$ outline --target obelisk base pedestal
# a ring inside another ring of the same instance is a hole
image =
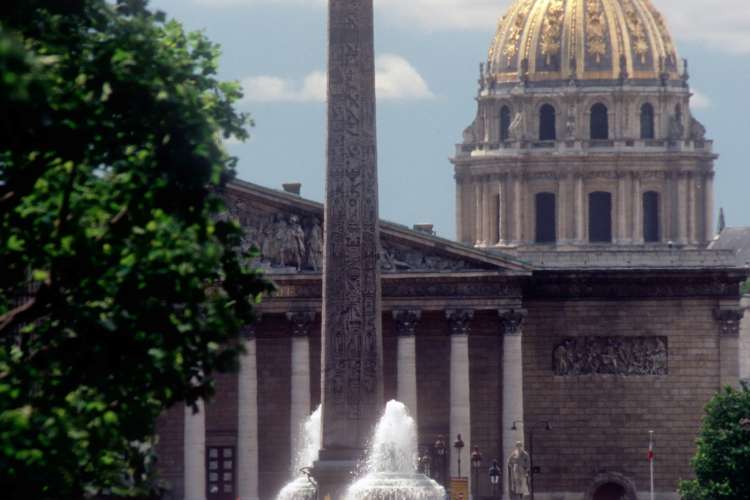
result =
[[[358,462],[362,455],[362,450],[320,450],[319,455],[319,460],[314,463],[312,474],[318,485],[318,500],[344,500],[348,487],[353,483]]]

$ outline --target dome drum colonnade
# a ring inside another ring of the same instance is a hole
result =
[[[477,117],[466,130],[453,160],[457,183],[457,230],[460,241],[478,246],[525,247],[538,244],[581,247],[596,243],[703,246],[713,238],[713,152],[702,125],[691,116],[687,64],[680,62],[663,19],[648,0],[518,0],[501,20],[486,63],[481,65]]]

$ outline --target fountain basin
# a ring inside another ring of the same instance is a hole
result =
[[[317,496],[316,488],[307,477],[301,476],[290,482],[280,491],[275,500],[316,500]]]
[[[422,474],[414,473],[384,472],[376,472],[368,474],[350,486],[346,496],[346,500],[445,500],[445,489],[435,481]]]

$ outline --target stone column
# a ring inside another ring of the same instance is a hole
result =
[[[641,245],[644,243],[643,210],[643,196],[640,176],[636,173],[632,173],[632,180],[633,186],[632,188],[633,222],[632,226],[633,230],[632,240],[634,244]],[[659,231],[664,235],[664,229],[662,226]],[[660,207],[660,212],[663,212],[664,207]],[[661,219],[659,222],[660,226],[663,225]]]
[[[498,238],[497,245],[504,245],[506,240],[506,217],[505,203],[506,199],[505,184],[505,177],[500,177],[497,184],[498,188],[497,224]]]
[[[584,177],[580,174],[575,174],[575,240],[577,244],[585,244],[585,216],[584,183]]]
[[[373,0],[329,0],[328,49],[327,152],[323,282],[322,349],[322,449],[314,468],[320,498],[341,499],[383,407],[381,301],[381,282],[378,261],[379,233],[373,20]]]
[[[569,207],[569,201],[568,182],[569,176],[567,172],[564,171],[560,173],[558,180],[558,195],[557,218],[557,239],[560,244],[565,244],[569,242],[569,216],[570,212]]]
[[[483,197],[482,201],[483,211],[483,238],[484,245],[490,245],[494,243],[493,238],[493,226],[494,220],[492,206],[492,202],[490,178],[484,178],[483,187]]]
[[[398,310],[393,312],[393,317],[396,325],[397,341],[397,399],[406,405],[418,426],[417,374],[416,369],[416,328],[421,316],[421,312],[417,310]]]
[[[484,214],[482,200],[483,191],[481,178],[477,177],[474,180],[475,199],[474,197],[475,205],[475,228],[476,238],[475,245],[479,246],[483,244],[483,229],[484,231],[483,220]]]
[[[677,209],[678,225],[677,242],[684,245],[688,243],[688,225],[689,209],[687,183],[687,172],[679,172],[677,180]]]
[[[301,429],[311,412],[310,364],[309,338],[315,318],[315,312],[290,312],[285,315],[291,324],[291,363],[290,398],[291,404],[290,413],[291,447],[290,454],[293,462],[300,448]]]
[[[461,455],[461,476],[469,478],[470,468],[469,451],[471,443],[470,373],[469,344],[470,323],[474,315],[473,310],[448,310],[445,315],[449,322],[451,337],[450,372],[450,418],[449,423],[450,435],[446,446],[450,447],[450,477],[458,477],[457,457],[452,444],[456,439],[457,435],[461,434],[463,440],[466,445]]]
[[[463,220],[465,214],[463,209],[464,201],[463,193],[464,177],[456,175],[455,178],[456,185],[455,204],[455,210],[456,236],[459,241],[463,243],[467,241],[464,231],[465,226]]]
[[[736,303],[730,303],[719,306],[714,312],[714,316],[719,325],[720,347],[720,381],[721,387],[731,386],[739,389],[740,363],[740,353],[739,344],[740,326],[745,311],[743,307]]]
[[[663,229],[664,241],[674,241],[676,237],[674,228],[676,220],[675,202],[676,198],[674,187],[674,174],[671,172],[665,172],[665,189],[661,200],[663,205],[664,217],[663,216],[664,225]]]
[[[257,365],[257,351],[254,327],[249,327],[243,332],[245,353],[240,356],[240,364],[238,378],[238,426],[237,449],[237,488],[238,500],[258,500],[259,496],[258,488],[259,480],[258,416],[258,388]]]
[[[513,211],[512,215],[513,233],[513,244],[521,244],[523,240],[522,221],[523,206],[522,205],[522,179],[520,175],[515,175],[512,177],[513,199]]]
[[[696,180],[693,174],[691,172],[687,177],[687,193],[688,211],[687,215],[688,219],[687,221],[688,231],[688,243],[691,245],[695,245],[698,243],[696,230],[698,213],[696,199]]]
[[[617,177],[617,184],[618,188],[617,195],[617,214],[616,218],[617,224],[617,243],[622,244],[627,244],[631,242],[627,229],[627,218],[628,214],[627,209],[628,193],[627,188],[628,174],[623,172],[618,172]]]
[[[705,175],[704,184],[704,212],[703,216],[704,222],[704,242],[708,243],[713,240],[714,236],[714,185],[714,172],[711,172]]]
[[[523,360],[522,337],[522,325],[527,312],[524,310],[512,311],[498,311],[501,322],[501,332],[503,336],[503,347],[502,412],[502,436],[503,464],[506,462],[517,442],[524,442],[523,424],[518,424],[514,426],[514,422],[522,422],[524,418],[523,389]],[[509,499],[507,481],[503,489],[503,499]]]
[[[205,407],[203,401],[199,400],[196,404],[197,413],[190,407],[185,407],[184,436],[184,500],[206,500],[206,446]]]

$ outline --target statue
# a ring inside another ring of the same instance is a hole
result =
[[[575,106],[571,104],[568,111],[566,121],[566,138],[573,141],[576,137],[576,117],[575,115],[576,111]]]
[[[680,140],[684,138],[685,130],[682,114],[681,108],[678,104],[675,109],[675,114],[670,117],[669,136],[668,136],[670,140]]]
[[[530,494],[528,481],[529,477],[531,463],[529,454],[525,451],[521,442],[519,441],[507,461],[508,481],[508,492],[511,500],[523,500],[524,496]]]
[[[521,141],[525,139],[525,122],[523,113],[517,112],[509,127],[509,133],[510,137],[517,141]]]
[[[317,271],[322,270],[323,260],[323,236],[321,226],[316,220],[311,227],[308,248],[308,266],[317,272]]]
[[[283,234],[283,246],[282,267],[285,263],[295,265],[297,270],[301,270],[304,263],[305,249],[305,235],[297,216],[294,215],[290,217],[289,222],[284,229]]]
[[[477,136],[476,132],[477,124],[476,118],[463,132],[463,143],[467,145],[473,145],[477,143]]]
[[[573,368],[574,364],[572,357],[574,349],[573,346],[573,342],[571,339],[567,339],[554,350],[554,371],[556,375],[568,375]]]
[[[705,141],[706,130],[704,126],[699,121],[694,118],[691,118],[690,129],[690,139],[694,141]]]

